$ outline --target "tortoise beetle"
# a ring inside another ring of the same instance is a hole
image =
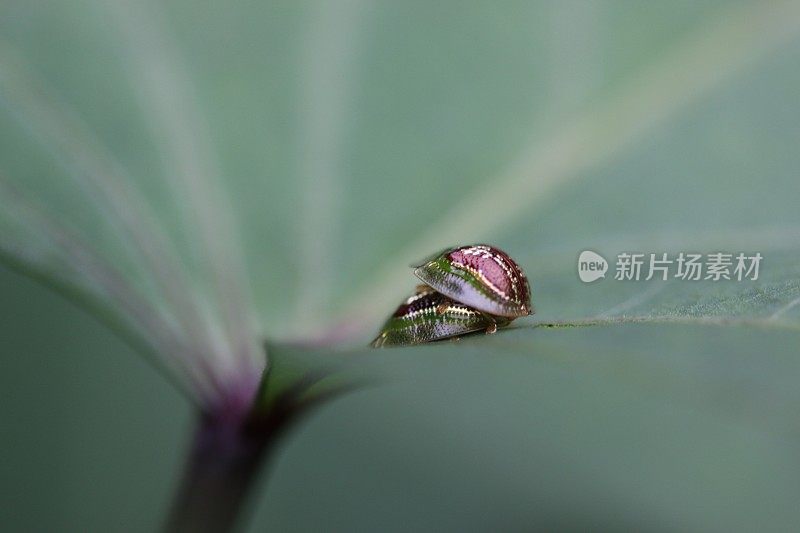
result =
[[[532,314],[530,285],[523,271],[509,255],[494,247],[486,245],[472,245],[445,249],[414,266],[414,274],[426,284],[418,286],[414,294],[405,301],[385,323],[376,339],[372,343],[372,347],[415,344],[443,339],[482,330],[492,334],[499,327],[505,326],[518,317]]]
[[[511,321],[505,317],[494,317],[454,301],[426,285],[419,285],[414,294],[401,304],[383,326],[380,333],[370,345],[375,348],[416,344],[458,336],[462,334],[483,330],[490,334],[496,331],[497,327],[506,325]]]
[[[486,245],[471,245],[447,249],[417,265],[414,272],[417,277],[438,291],[456,301],[488,314],[513,318],[533,314],[533,309],[530,302],[531,295],[529,283],[523,271],[509,255],[494,247]]]

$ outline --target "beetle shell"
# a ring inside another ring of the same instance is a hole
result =
[[[508,320],[502,317],[492,317],[454,301],[426,285],[420,285],[412,296],[407,299],[384,324],[380,333],[371,345],[376,348],[388,346],[416,344],[443,339],[481,330],[492,332],[499,326],[507,324]]]
[[[414,271],[415,275],[431,287],[453,300],[482,312],[498,316],[513,318],[532,314],[530,286],[526,276],[517,263],[504,252],[494,247],[486,245],[471,245],[447,249],[432,257],[416,267]]]

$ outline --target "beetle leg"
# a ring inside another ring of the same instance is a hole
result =
[[[382,348],[386,340],[386,333],[384,332],[379,335],[370,345],[374,348]]]
[[[485,330],[485,334],[490,335],[488,334],[493,334],[497,331],[498,327],[496,318],[490,315],[485,313],[480,313],[484,318],[490,322],[488,326],[487,326]]]

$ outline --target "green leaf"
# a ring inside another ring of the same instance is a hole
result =
[[[761,328],[671,324],[630,324],[573,328],[518,328],[487,337],[474,337],[410,348],[360,352],[349,355],[359,374],[367,373],[389,385],[367,387],[327,405],[289,440],[260,504],[256,522],[279,528],[361,530],[430,530],[547,529],[786,530],[798,521],[800,426],[797,421],[798,388],[797,332]],[[308,353],[273,349],[273,358],[313,357]]]
[[[203,330],[236,328],[230,322],[253,322],[268,338],[313,337],[348,315],[366,340],[383,320],[381,315],[409,290],[406,265],[444,246],[487,239],[519,257],[541,291],[541,310],[560,319],[580,319],[599,310],[597,305],[559,308],[593,291],[567,281],[579,294],[551,299],[549,278],[570,272],[576,253],[589,246],[609,254],[628,247],[748,247],[783,251],[796,240],[794,114],[796,6],[792,3],[689,2],[673,9],[595,6],[585,12],[558,5],[521,4],[500,13],[486,7],[404,6],[373,6],[354,1],[337,10],[322,3],[286,7],[265,5],[196,9],[192,3],[172,3],[166,11],[149,1],[127,10],[88,0],[40,10],[21,2],[4,6],[2,113],[4,173],[66,223],[76,227],[156,305]],[[165,301],[152,269],[129,236],[120,236],[119,226],[146,235],[165,234],[161,246],[178,254],[174,275],[200,303]],[[102,178],[107,168],[121,171],[118,204],[139,194],[145,206],[120,223],[104,196],[75,182]],[[252,295],[255,305],[225,303],[225,282]],[[20,17],[50,36],[55,46],[13,26]]]
[[[797,521],[797,363],[800,317],[800,151],[800,15],[797,2],[539,3],[384,2],[226,3],[79,0],[37,3],[12,0],[0,7],[0,257],[30,275],[65,288],[162,362],[193,399],[204,406],[229,393],[228,386],[256,388],[265,361],[261,341],[313,341],[324,349],[301,351],[270,343],[264,403],[305,376],[332,371],[309,396],[351,383],[369,385],[326,406],[289,440],[260,501],[256,522],[277,529],[523,529],[533,523],[545,529],[790,529]],[[407,265],[443,247],[478,241],[495,243],[519,261],[531,280],[536,314],[493,336],[380,352],[331,345],[364,346],[416,281]],[[578,254],[588,248],[612,261],[620,252],[760,252],[764,258],[757,281],[614,281],[581,284],[575,271]]]

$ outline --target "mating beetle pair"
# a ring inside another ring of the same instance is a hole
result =
[[[383,326],[380,333],[371,344],[375,347],[416,344],[443,339],[481,330],[492,333],[519,317],[532,314],[530,285],[522,269],[504,252],[489,245],[472,245],[447,249],[425,260],[415,267],[414,274],[426,284],[418,286],[414,294],[401,304]]]

